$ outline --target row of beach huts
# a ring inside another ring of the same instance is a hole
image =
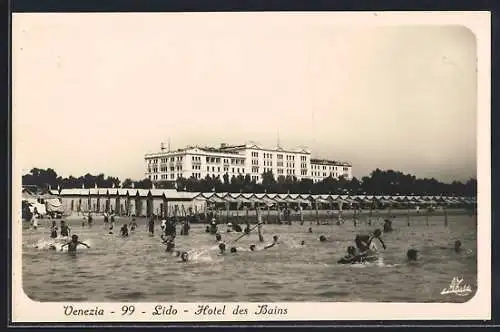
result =
[[[50,194],[58,197],[64,209],[66,214],[91,211],[97,213],[111,211],[119,215],[142,216],[149,216],[154,214],[160,216],[167,216],[205,213],[212,210],[246,210],[258,208],[277,210],[285,207],[297,209],[311,210],[324,210],[361,208],[365,209],[390,207],[396,209],[414,206],[431,207],[446,206],[467,208],[476,205],[476,199],[471,197],[426,196],[360,195],[308,194],[241,193],[226,193],[212,192],[206,193],[177,191],[173,189],[141,189],[119,188],[94,188],[82,189],[71,189],[51,190]]]

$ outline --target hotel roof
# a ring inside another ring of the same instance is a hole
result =
[[[323,159],[315,159],[311,158],[311,164],[329,165],[334,166],[352,166],[352,164],[345,162],[331,160]]]

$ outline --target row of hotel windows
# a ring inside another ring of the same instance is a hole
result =
[[[328,176],[330,176],[335,177],[335,178],[339,176],[339,174],[331,172],[330,173],[326,172],[320,173],[322,172],[317,172],[313,171],[311,173],[313,177],[320,177],[324,178]],[[348,177],[349,175],[348,173],[344,173],[344,177]]]
[[[337,170],[338,166],[336,166],[316,165],[312,164],[311,168],[314,170],[327,170],[327,166],[330,170],[333,169]],[[349,167],[343,167],[343,171],[346,172],[350,171],[349,170]]]
[[[152,164],[157,164],[160,159],[161,164],[162,163],[167,163],[169,160],[170,158],[170,162],[174,162],[175,161],[180,162],[184,159],[183,158],[182,156],[178,156],[176,157],[156,159],[150,159],[148,160],[148,164],[154,163]]]
[[[271,159],[273,158],[273,154],[271,153],[263,153],[264,158],[267,159]],[[286,160],[291,161],[295,161],[295,156],[293,155],[286,155]],[[252,152],[251,155],[254,158],[258,158],[259,155],[258,152]],[[283,154],[277,154],[276,157],[281,160],[283,159]],[[301,156],[301,161],[307,161],[307,156]]]

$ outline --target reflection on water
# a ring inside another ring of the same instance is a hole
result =
[[[277,301],[318,301],[459,302],[467,301],[474,295],[462,296],[454,294],[440,295],[441,290],[448,287],[453,277],[460,277],[475,290],[477,285],[476,221],[468,216],[450,216],[448,228],[443,226],[443,217],[433,217],[427,227],[424,219],[412,218],[411,228],[407,226],[405,217],[394,221],[395,232],[382,235],[387,247],[378,263],[363,265],[340,265],[335,263],[345,252],[357,233],[365,233],[383,225],[381,221],[371,226],[359,225],[355,228],[351,221],[341,225],[318,225],[307,222],[303,225],[264,225],[265,244],[260,244],[256,232],[240,239],[234,246],[240,248],[236,254],[217,255],[215,237],[205,233],[203,225],[192,225],[190,236],[177,236],[176,249],[189,251],[191,259],[188,263],[180,263],[178,258],[170,256],[160,242],[158,224],[154,238],[150,237],[144,220],[137,220],[139,227],[129,238],[108,234],[104,229],[102,219],[98,218],[93,228],[82,228],[79,219],[68,220],[80,240],[90,245],[90,249],[80,246],[76,255],[70,255],[64,252],[49,250],[49,221],[41,221],[39,230],[23,229],[23,287],[28,296],[36,301],[87,301],[100,302],[119,301],[124,302],[150,301],[189,302],[212,301],[272,302]],[[271,242],[274,234],[280,235],[280,245],[269,250],[252,252],[248,250],[251,243],[259,247]],[[406,250],[413,247],[420,251],[420,261],[411,265],[406,262]],[[453,244],[459,238],[464,249],[459,255],[453,251]],[[238,233],[222,234],[227,243],[239,237]],[[322,243],[317,239],[322,233],[330,240]],[[118,225],[131,220],[120,218]],[[308,233],[308,227],[313,227],[313,233]],[[303,239],[306,245],[299,245]]]

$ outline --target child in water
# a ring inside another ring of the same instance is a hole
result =
[[[77,235],[72,235],[72,240],[69,242],[68,242],[61,246],[61,252],[65,246],[68,246],[68,252],[76,252],[76,249],[78,245],[83,245],[87,247],[88,248],[90,248],[90,246],[85,243],[79,241]]]

